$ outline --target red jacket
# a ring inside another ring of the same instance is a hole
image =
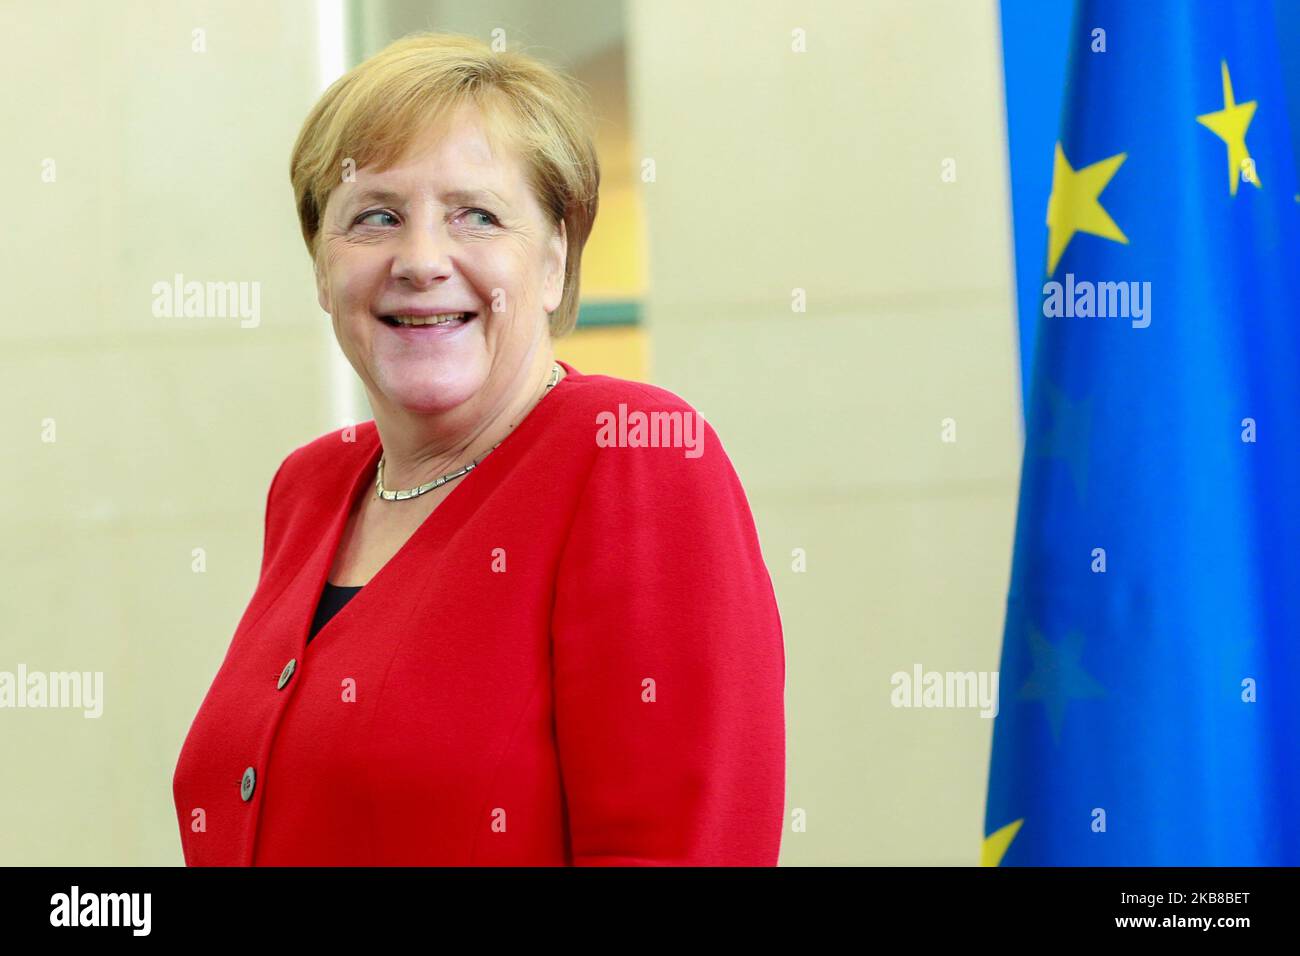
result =
[[[474,471],[463,477],[388,564],[307,644],[308,629],[353,501],[372,490],[381,445],[373,422],[323,436],[287,456],[270,485],[260,580],[180,753],[172,784],[187,865],[776,865],[783,826],[785,768],[783,635],[774,594],[743,489],[712,428],[698,419],[703,453],[680,447],[635,447],[635,427],[622,433],[624,447],[607,447],[613,418],[634,424],[635,411],[698,414],[670,391],[604,376],[581,374],[566,364],[568,374]]]

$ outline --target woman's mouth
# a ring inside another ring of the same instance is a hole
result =
[[[393,328],[426,331],[445,331],[466,325],[476,317],[476,312],[464,312],[425,316],[403,315],[379,315],[381,321]]]
[[[477,317],[478,312],[449,312],[444,315],[380,315],[380,322],[394,329],[405,336],[444,336],[469,324]]]

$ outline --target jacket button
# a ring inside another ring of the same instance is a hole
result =
[[[277,687],[278,690],[283,689],[289,681],[296,667],[296,659],[290,659],[284,667],[279,677]]]
[[[246,802],[251,799],[255,785],[255,773],[254,768],[250,766],[245,771],[241,783],[241,798]]]

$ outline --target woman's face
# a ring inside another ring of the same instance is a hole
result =
[[[566,252],[563,226],[550,225],[528,184],[518,157],[493,151],[476,107],[463,107],[438,131],[428,130],[396,165],[381,172],[367,166],[332,191],[322,218],[317,273],[319,302],[331,316],[339,345],[365,385],[372,404],[419,413],[441,413],[462,406],[472,421],[487,416],[532,384],[531,375],[538,349],[549,346],[548,313],[557,309],[562,295]],[[394,317],[428,313],[474,313],[470,318],[443,325],[405,326]]]

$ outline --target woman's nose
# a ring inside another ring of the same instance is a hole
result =
[[[394,278],[404,279],[418,287],[426,286],[449,275],[451,267],[451,241],[444,226],[440,223],[429,225],[409,225],[404,230],[395,255],[392,272]]]

